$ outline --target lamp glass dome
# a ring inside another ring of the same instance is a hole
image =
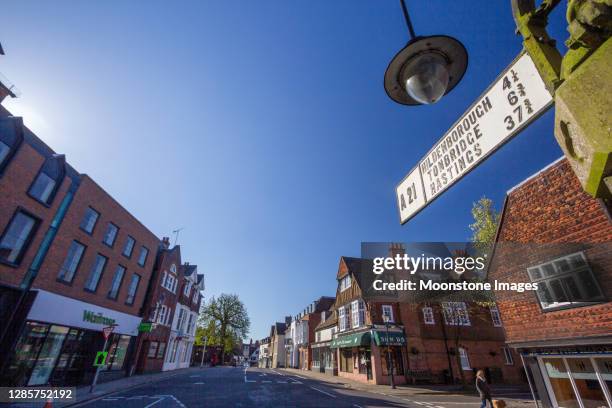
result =
[[[404,84],[406,91],[413,99],[422,104],[431,104],[436,102],[446,93],[449,82],[449,73],[445,59],[439,55],[434,53],[427,53],[427,54],[417,57],[417,61],[414,62],[405,74]]]

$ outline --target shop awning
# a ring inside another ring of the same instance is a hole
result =
[[[406,338],[403,332],[390,331],[390,332],[374,330],[372,331],[375,343],[378,346],[406,346]]]
[[[369,346],[371,342],[371,336],[369,331],[365,332],[357,333],[341,336],[340,336],[332,340],[330,347],[333,348],[360,347],[358,346]]]

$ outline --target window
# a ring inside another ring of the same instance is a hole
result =
[[[163,359],[165,351],[166,345],[166,343],[164,342],[160,342],[159,345],[157,353],[157,358],[159,358]]]
[[[63,178],[65,173],[65,163],[64,156],[60,155],[54,155],[46,160],[39,171],[28,191],[29,195],[45,205],[49,205],[52,201]]]
[[[80,228],[89,234],[92,234],[100,214],[96,211],[89,207],[85,210],[85,214],[80,224]]]
[[[192,332],[194,319],[192,318],[194,317],[193,314],[190,314],[189,316],[187,328],[187,333],[189,334],[193,334]]]
[[[132,276],[130,284],[128,291],[128,294],[125,303],[129,305],[133,304],[136,294],[140,279],[141,279],[140,275],[134,273]]]
[[[434,325],[435,321],[432,307],[424,307],[422,308],[424,323],[428,325]]]
[[[176,274],[177,270],[175,263],[174,265],[173,263],[170,267],[170,272],[174,274]]]
[[[537,266],[528,268],[527,271],[531,281],[538,283],[537,295],[542,309],[548,310],[563,307],[570,307],[592,302],[600,302],[605,300],[602,292],[583,253],[579,252],[562,257]]]
[[[157,354],[157,351],[159,343],[155,341],[151,341],[149,345],[149,348],[147,356],[149,358],[155,358]]]
[[[495,305],[490,307],[490,310],[492,322],[495,327],[501,327],[502,323],[500,313],[497,306]]]
[[[161,285],[164,288],[168,290],[173,293],[175,293],[176,289],[177,279],[173,276],[164,271],[162,276]]]
[[[23,123],[21,118],[11,117],[0,120],[0,172],[2,172],[7,165],[21,143],[23,139]]]
[[[183,331],[185,321],[186,317],[186,313],[184,309],[180,308],[179,311],[176,328],[177,331]]]
[[[351,287],[352,282],[351,280],[351,276],[349,275],[347,275],[341,279],[340,284],[340,290],[341,292]]]
[[[108,297],[111,299],[116,299],[118,295],[121,284],[126,270],[126,268],[120,265],[118,265],[115,271],[115,272],[111,286],[110,291],[109,289]]]
[[[58,275],[58,280],[65,282],[71,282],[75,274],[85,249],[85,246],[76,241],[72,241],[72,242],[69,248],[67,256],[62,266]]]
[[[141,249],[138,260],[138,264],[141,266],[143,266],[145,265],[149,250],[146,247],[142,246]]]
[[[339,329],[340,331],[344,331],[348,329],[348,316],[347,312],[346,307],[343,306],[338,309],[339,315]]]
[[[198,300],[198,296],[199,294],[198,290],[196,290],[194,291],[193,300],[193,304],[197,304]]]
[[[128,235],[122,254],[125,256],[129,258],[131,257],[135,243],[135,239],[133,237],[129,236]]]
[[[0,260],[12,264],[16,265],[20,263],[27,247],[37,228],[39,221],[31,215],[22,210],[18,210],[13,217],[10,223],[5,230],[0,241]]]
[[[391,305],[382,305],[382,313],[383,317],[386,316],[388,316],[388,322],[390,323],[394,323],[393,309]]]
[[[444,319],[446,325],[461,326],[470,326],[470,321],[468,311],[465,302],[444,302],[442,303]]]
[[[161,324],[166,324],[167,316],[168,314],[168,310],[166,306],[164,305],[158,305],[158,309],[159,311],[157,315],[157,322]]]
[[[103,241],[103,243],[111,247],[113,246],[118,232],[118,227],[112,223],[109,222]]]
[[[85,289],[90,291],[95,292],[100,279],[107,261],[107,258],[102,255],[98,254],[97,253],[95,261],[91,268],[90,273],[87,280],[85,284]]]
[[[191,285],[192,283],[188,281],[185,285],[184,288],[184,295],[187,297],[189,297],[191,289]]]
[[[123,367],[129,344],[130,344],[131,336],[125,335],[114,334],[109,343],[110,344],[106,362],[109,370],[121,370]]]
[[[513,358],[510,348],[506,347],[503,347],[502,349],[504,354],[505,362],[506,365],[514,365]]]
[[[462,370],[471,370],[471,368],[467,352],[464,348],[459,347],[459,352]]]
[[[365,306],[363,301],[359,300],[356,300],[351,303],[351,326],[354,328],[362,326],[365,324]]]

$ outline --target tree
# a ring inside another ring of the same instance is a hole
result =
[[[207,345],[217,344],[222,347],[222,363],[225,359],[225,354],[231,352],[239,340],[246,337],[250,328],[250,321],[245,307],[236,294],[221,294],[218,298],[212,297],[210,301],[202,306],[198,322],[202,335],[207,335]]]
[[[500,219],[500,215],[495,209],[493,205],[493,201],[483,196],[480,200],[474,203],[472,209],[472,213],[475,222],[469,226],[473,233],[471,239],[475,244],[476,249],[481,253],[486,253],[494,242],[497,231],[497,227]]]

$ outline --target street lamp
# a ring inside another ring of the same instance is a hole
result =
[[[400,104],[409,105],[431,104],[436,102],[443,96],[452,90],[462,78],[467,68],[467,52],[462,43],[452,37],[443,35],[427,36],[416,36],[404,0],[400,0],[404,16],[410,35],[410,39],[406,46],[392,59],[385,73],[384,84],[386,92],[391,99]]]
[[[390,323],[390,317],[388,313],[383,313],[383,320],[385,324],[386,329],[387,349],[388,369],[389,367],[390,376],[391,388],[394,389],[396,388],[394,381],[394,373],[393,375],[394,368],[393,364],[391,351],[390,346],[389,327]]]

